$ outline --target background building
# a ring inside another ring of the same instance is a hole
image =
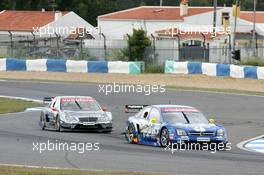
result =
[[[233,7],[217,7],[216,14],[216,31],[222,34],[216,37],[199,35],[196,33],[202,33],[207,35],[208,30],[209,31],[213,32],[213,23],[214,7],[189,7],[186,2],[177,7],[173,6],[143,6],[139,7],[102,15],[98,17],[98,30],[102,33],[109,39],[122,39],[127,37],[127,35],[131,35],[133,28],[141,28],[147,31],[150,36],[155,37],[155,40],[164,40],[155,42],[157,48],[164,48],[175,50],[170,52],[156,49],[159,55],[159,60],[162,62],[168,58],[172,58],[176,60],[192,60],[196,57],[197,60],[201,60],[215,62],[230,62],[231,51],[230,44],[232,44],[235,22],[235,18],[233,15]],[[243,60],[247,59],[253,55],[254,42],[252,41],[253,19],[253,12],[246,12],[242,11],[240,15],[237,19],[236,42],[236,47],[241,50],[241,56]],[[264,54],[263,50],[264,42],[263,38],[264,34],[264,12],[257,12],[256,19],[257,45],[257,55],[263,58]],[[176,35],[169,32],[175,31],[175,29],[191,31],[192,32],[184,35]],[[171,40],[179,40],[178,43]],[[223,31],[227,31],[223,35]]]
[[[85,28],[90,34],[95,31],[95,28],[79,16],[73,12],[47,11],[43,10],[41,11],[25,11],[5,10],[0,12],[0,47],[2,55],[12,56],[23,55],[27,56],[52,57],[63,57],[67,54],[75,55],[76,48],[65,47],[68,42],[61,42],[67,39],[71,34],[79,28]]]

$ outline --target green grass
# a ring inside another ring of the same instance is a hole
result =
[[[253,66],[264,66],[264,60],[260,58],[256,57],[251,57],[253,58],[248,58],[247,61],[244,61],[240,64],[242,65]]]
[[[40,106],[40,104],[34,102],[19,100],[4,98],[0,98],[0,114],[9,113],[21,112],[22,111],[26,109],[26,108]]]
[[[145,72],[143,73],[164,73],[164,66],[162,65],[151,64],[147,64],[145,68]]]
[[[122,172],[114,172],[96,171],[88,171],[80,170],[62,169],[56,169],[38,168],[28,168],[24,167],[6,166],[0,166],[0,175],[146,175],[148,174],[140,173]]]

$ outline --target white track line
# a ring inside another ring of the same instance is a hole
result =
[[[5,98],[12,99],[21,100],[34,102],[39,103],[43,103],[43,101],[41,100],[29,98],[22,97],[10,96],[0,95],[0,98]]]
[[[260,135],[262,136],[258,136],[254,138],[243,141],[237,144],[237,147],[243,150],[250,151],[248,152],[260,153],[264,154],[263,152],[258,152],[251,149],[245,147],[245,145],[249,142],[253,141],[254,140],[258,140],[256,139],[263,138],[264,136],[264,135]]]
[[[189,92],[195,92],[216,94],[230,95],[239,96],[257,97],[264,98],[264,95],[257,95],[241,93],[237,92],[238,93],[234,92],[225,92],[217,91],[203,90],[199,90],[183,89],[179,88],[167,87],[167,89],[172,90],[178,91]],[[253,93],[255,92],[253,91],[252,91]],[[256,93],[258,93],[257,91]]]
[[[27,168],[42,169],[40,168],[44,169],[59,170],[77,170],[84,171],[99,172],[104,172],[104,170],[90,169],[84,169],[70,168],[66,168],[54,167],[38,166],[23,165],[15,164],[1,164],[0,162],[0,166],[9,166],[21,168]]]

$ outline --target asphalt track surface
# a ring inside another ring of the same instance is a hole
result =
[[[255,137],[264,133],[264,97],[234,95],[217,93],[193,92],[168,90],[162,94],[154,94],[147,96],[141,94],[129,93],[112,94],[107,96],[98,92],[98,85],[72,84],[48,83],[26,82],[0,82],[0,95],[6,95],[41,99],[45,96],[72,95],[89,95],[95,97],[102,106],[106,106],[113,114],[115,129],[112,134],[107,134],[80,132],[64,132],[60,133],[52,131],[43,131],[38,127],[39,112],[9,114],[0,116],[0,163],[5,164],[12,164],[53,167],[122,171],[150,172],[176,174],[201,174],[205,175],[218,174],[238,175],[245,174],[258,175],[263,174],[264,155],[245,151],[236,147],[236,144],[244,140]],[[162,148],[128,144],[122,135],[125,121],[129,115],[123,113],[124,104],[151,104],[168,103],[169,101],[172,103],[195,106],[204,112],[209,118],[214,117],[217,122],[224,125],[228,130],[229,140],[232,144],[232,150],[213,153],[205,151],[177,151],[172,154]],[[54,151],[45,152],[41,154],[37,151],[33,151],[33,142],[47,142],[47,140],[54,141],[58,140],[68,142],[100,142],[100,151],[91,151],[80,154],[76,152]]]

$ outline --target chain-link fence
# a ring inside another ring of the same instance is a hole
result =
[[[0,57],[26,58],[26,59],[49,58],[60,58],[80,60],[116,60],[125,61],[129,60],[131,53],[130,53],[133,48],[129,47],[127,40],[104,40],[104,38],[98,39],[73,40],[63,39],[59,37],[47,38],[34,38],[34,36],[25,36],[27,37],[16,36],[0,35]],[[155,39],[152,42],[152,46],[145,49],[144,58],[145,63],[153,63],[162,65],[167,59],[183,61],[203,61],[207,62],[230,63],[231,59],[231,51],[233,50],[228,43],[216,44],[211,44],[185,45],[176,39],[159,40]],[[256,45],[252,44],[251,39],[244,39],[239,40],[236,49],[239,49],[241,53],[241,60],[246,61],[252,58],[254,55],[262,59],[264,58],[264,39],[259,39]]]

